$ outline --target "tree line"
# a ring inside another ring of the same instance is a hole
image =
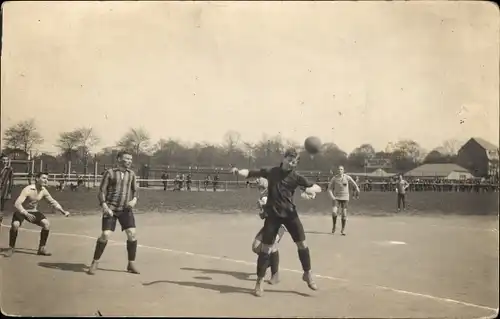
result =
[[[276,165],[286,148],[294,147],[302,151],[300,169],[305,170],[329,172],[334,166],[343,165],[351,172],[362,172],[366,169],[365,165],[373,159],[383,159],[392,166],[388,171],[401,172],[408,171],[423,163],[454,163],[459,149],[463,143],[453,139],[447,140],[439,147],[429,152],[425,151],[416,141],[407,139],[388,143],[384,150],[375,150],[370,143],[362,144],[349,153],[342,150],[334,142],[327,142],[323,144],[321,153],[312,158],[306,154],[301,143],[278,136],[264,136],[257,142],[245,142],[237,131],[227,131],[220,144],[208,143],[184,143],[178,140],[162,138],[154,143],[145,128],[130,128],[113,147],[106,147],[94,153],[90,151],[99,146],[101,141],[97,132],[90,127],[82,127],[66,132],[61,132],[55,144],[59,151],[55,156],[38,151],[38,147],[45,142],[38,130],[34,118],[17,123],[5,130],[3,152],[14,154],[14,157],[30,154],[33,159],[42,159],[46,170],[62,172],[69,160],[78,172],[89,172],[95,160],[101,165],[113,165],[118,150],[126,150],[134,154],[136,166],[147,164],[152,168],[165,169],[179,167],[227,168],[231,165],[242,167],[258,167]]]

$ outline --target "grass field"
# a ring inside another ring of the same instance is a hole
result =
[[[55,254],[50,257],[35,256],[39,233],[35,225],[24,224],[18,240],[19,252],[10,258],[0,258],[2,269],[0,280],[2,309],[6,314],[32,316],[93,316],[98,310],[105,316],[228,316],[251,317],[417,317],[476,318],[495,315],[498,304],[498,194],[434,193],[413,193],[409,195],[410,211],[394,215],[395,193],[363,193],[360,200],[351,202],[347,237],[330,234],[329,202],[323,193],[314,201],[297,200],[311,249],[313,268],[320,291],[310,291],[302,280],[295,246],[287,234],[281,243],[281,260],[282,282],[276,286],[266,285],[265,298],[257,298],[251,295],[255,277],[255,256],[250,249],[251,240],[263,222],[255,216],[256,189],[244,189],[229,192],[164,192],[160,190],[141,190],[137,214],[139,248],[137,262],[142,274],[134,275],[124,272],[126,262],[125,235],[118,232],[113,236],[100,264],[101,270],[94,277],[85,274],[100,227],[95,191],[61,192],[52,191],[53,196],[75,215],[69,218],[49,214],[52,226],[49,248]],[[7,246],[10,217],[6,217],[0,238],[0,247]]]

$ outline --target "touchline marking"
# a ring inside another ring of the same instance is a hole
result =
[[[437,301],[441,301],[451,303],[492,311],[497,311],[499,309],[447,298],[439,297],[430,295],[412,292],[380,285],[368,284],[357,284],[359,285],[385,290],[402,294],[425,298]],[[251,266],[255,266],[255,262],[251,262],[223,257],[195,253],[184,251],[180,251],[164,248],[137,244],[138,247],[154,250],[203,258],[208,259],[228,261],[235,263],[243,264]],[[80,234],[75,234],[51,232],[52,235],[66,236],[96,240],[96,237]],[[355,284],[355,283],[346,279],[323,275],[318,274],[314,274],[315,277],[336,281]],[[282,270],[301,274],[304,272],[293,269],[281,268]],[[33,233],[37,233],[40,231],[36,230],[23,228],[19,228],[20,230]],[[124,243],[113,240],[107,240],[114,244],[120,244],[124,246]],[[1,227],[10,228],[10,225],[3,225],[2,223]]]

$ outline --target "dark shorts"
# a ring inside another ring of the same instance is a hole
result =
[[[298,216],[290,217],[279,217],[271,213],[265,220],[264,225],[262,231],[262,243],[268,245],[272,245],[275,241],[276,236],[279,234],[280,228],[283,224],[295,243],[300,242],[305,240],[305,234],[303,226]]]
[[[348,205],[349,201],[347,200],[336,200],[335,202],[335,206],[340,208],[341,209],[347,209],[348,207]]]
[[[286,230],[284,227],[285,226],[281,226],[278,231],[278,233],[275,239],[274,244],[279,243],[283,237]],[[265,228],[261,228],[257,234],[255,238],[256,239],[262,242],[262,238],[263,230]]]
[[[42,226],[41,223],[42,220],[46,219],[46,217],[42,212],[36,211],[38,212],[31,212],[29,213],[35,216],[35,220],[33,222],[29,222],[31,223],[40,226]],[[18,222],[19,222],[21,226],[25,219],[26,220],[27,220],[25,216],[19,212],[15,212],[12,217],[12,224],[17,221]]]
[[[132,209],[127,209],[120,212],[113,211],[114,215],[112,217],[108,216],[102,216],[102,231],[106,231],[109,230],[114,232],[116,228],[117,221],[119,222],[123,231],[132,228],[136,227],[134,214]]]

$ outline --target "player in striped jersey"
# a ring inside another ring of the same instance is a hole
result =
[[[13,170],[10,164],[10,161],[7,155],[3,154],[1,156],[1,161],[2,167],[0,173],[0,224],[2,224],[5,207],[6,202],[11,198],[11,194],[13,183]],[[1,231],[1,226],[0,229]]]
[[[337,214],[339,207],[341,210],[341,220],[342,226],[341,231],[341,235],[344,236],[346,235],[345,230],[347,219],[347,210],[349,199],[349,192],[350,184],[354,187],[357,194],[361,193],[359,187],[357,184],[350,176],[344,173],[344,167],[339,165],[338,169],[337,174],[333,176],[328,186],[328,193],[331,198],[333,202],[332,215],[333,226],[332,227],[332,233],[335,233],[338,213]]]
[[[133,213],[133,209],[137,202],[137,193],[136,174],[130,169],[132,162],[132,157],[131,153],[123,151],[117,155],[118,167],[106,171],[101,182],[98,197],[103,212],[102,223],[102,232],[96,243],[93,260],[87,274],[93,275],[96,271],[98,267],[98,263],[104,251],[111,233],[115,231],[117,220],[120,224],[122,229],[127,234],[127,242],[128,262],[127,271],[133,273],[140,274],[135,265],[136,252],[137,250],[136,229],[135,218]]]
[[[279,283],[279,254],[278,245],[284,234],[286,230],[284,226],[281,225],[278,232],[271,250],[269,262],[269,266],[271,269],[271,278],[269,281],[269,283],[274,285]],[[267,179],[261,177],[257,179],[257,185],[260,192],[260,197],[258,201],[259,213],[259,217],[264,220],[267,217],[265,212],[264,207],[267,202],[268,190],[268,183]],[[259,254],[262,248],[262,240],[263,226],[257,234],[252,244],[252,250],[255,254]]]

